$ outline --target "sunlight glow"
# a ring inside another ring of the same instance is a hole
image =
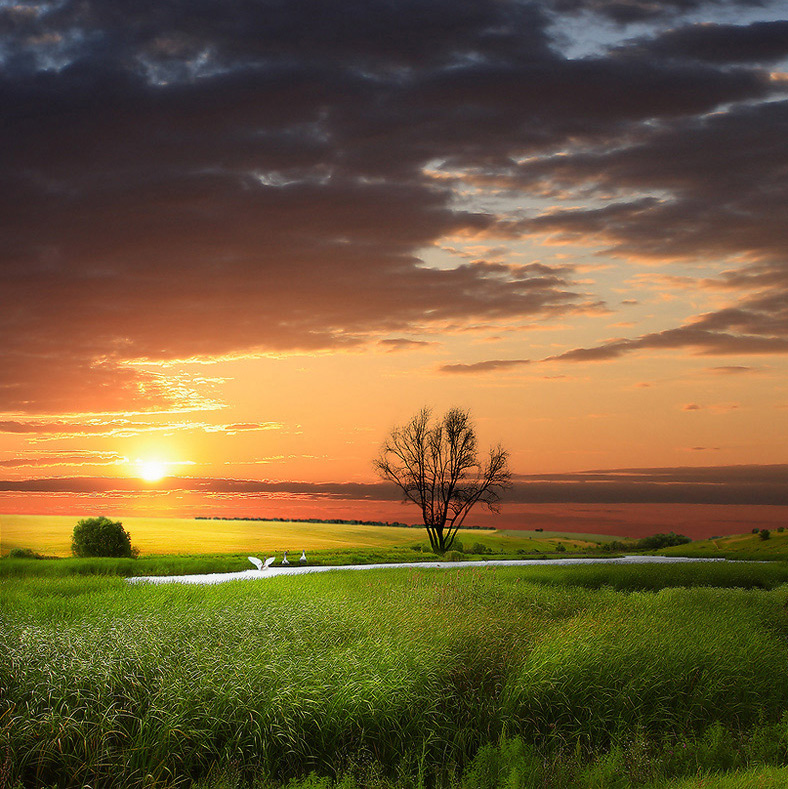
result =
[[[158,460],[138,461],[139,473],[142,479],[151,482],[158,481],[167,475],[167,464]]]

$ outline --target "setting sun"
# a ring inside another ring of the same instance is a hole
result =
[[[166,464],[160,461],[150,460],[152,461],[142,461],[138,463],[139,472],[142,479],[151,482],[159,481],[167,474]]]

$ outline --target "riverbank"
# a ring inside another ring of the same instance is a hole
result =
[[[644,555],[627,555],[622,557],[608,558],[578,558],[507,560],[412,562],[373,564],[328,566],[272,566],[263,570],[253,569],[239,572],[162,576],[139,576],[126,579],[130,583],[155,583],[215,584],[238,580],[260,580],[283,576],[290,576],[339,570],[365,570],[402,568],[435,569],[452,569],[488,567],[565,566],[600,564],[673,564],[689,562],[723,562],[727,560],[718,558],[689,558],[685,557]]]

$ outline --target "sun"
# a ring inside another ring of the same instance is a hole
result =
[[[167,475],[167,468],[165,463],[157,460],[149,460],[147,461],[140,461],[138,465],[141,478],[149,482],[155,482],[160,480]]]

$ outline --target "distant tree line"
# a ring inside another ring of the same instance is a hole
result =
[[[662,533],[655,534],[641,539],[634,543],[627,543],[617,540],[605,543],[601,547],[604,552],[613,553],[617,553],[629,550],[658,550],[662,548],[691,543],[691,538],[671,532],[666,534]]]
[[[657,550],[662,548],[675,546],[690,543],[691,539],[683,535],[672,533],[659,533],[640,539],[635,546],[638,550]]]
[[[350,519],[326,519],[313,517],[303,518],[292,518],[261,516],[196,516],[195,520],[245,521],[291,522],[300,523],[313,523],[380,526],[419,529],[424,529],[424,524],[410,524],[394,521],[395,522],[372,520]],[[496,527],[490,526],[468,525],[462,529],[475,530],[487,530],[494,531]]]

